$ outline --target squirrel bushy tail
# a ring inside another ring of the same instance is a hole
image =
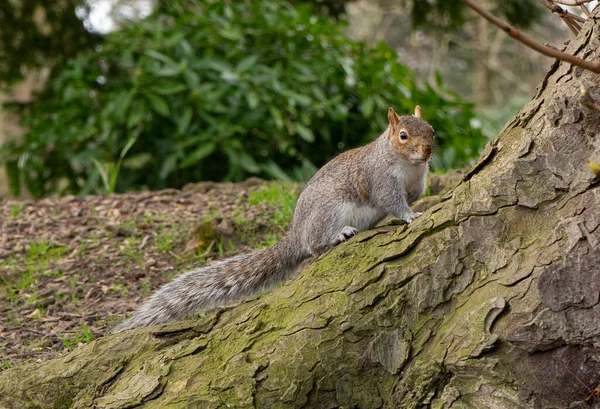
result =
[[[213,265],[188,271],[162,287],[127,320],[121,324],[113,331],[114,333],[133,328],[155,325],[176,320],[190,316],[202,309],[215,307],[240,298],[254,294],[263,288],[267,288],[289,277],[307,256],[301,252],[293,237],[287,236],[273,246],[253,253],[240,255]]]

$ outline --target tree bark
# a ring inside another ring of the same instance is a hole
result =
[[[555,62],[532,101],[515,116],[453,191],[409,226],[389,226],[361,234],[317,260],[287,284],[262,297],[203,317],[159,328],[141,329],[102,338],[62,358],[0,372],[0,408],[252,408],[551,408],[599,407],[597,396],[583,402],[590,393],[575,376],[592,389],[600,384],[600,188],[585,162],[588,157],[600,163],[600,114],[579,104],[580,83],[597,99],[600,95],[600,76]],[[597,12],[566,50],[586,59],[597,59],[600,46],[600,20]]]

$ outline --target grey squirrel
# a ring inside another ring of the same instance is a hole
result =
[[[421,107],[417,106],[414,115],[398,116],[391,107],[388,111],[389,126],[381,136],[365,146],[342,153],[322,167],[307,183],[298,198],[290,228],[282,240],[271,247],[249,254],[240,255],[213,265],[188,271],[162,287],[127,320],[118,326],[114,332],[172,321],[190,316],[202,309],[212,308],[253,294],[261,289],[269,287],[291,276],[303,260],[318,256],[361,231],[371,228],[384,217],[389,214],[410,223],[421,214],[410,211],[409,204],[425,192],[428,163],[434,152],[434,130],[422,117]]]

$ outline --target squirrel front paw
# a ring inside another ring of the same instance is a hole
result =
[[[347,240],[358,233],[357,229],[351,226],[345,226],[341,231],[334,239],[331,244],[331,246],[335,246]]]
[[[404,218],[404,219],[407,223],[408,224],[412,222],[423,213],[419,212],[415,212],[410,214],[405,217]]]

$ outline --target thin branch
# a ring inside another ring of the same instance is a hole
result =
[[[585,5],[581,4],[583,5],[580,5],[580,7],[584,12],[588,18],[592,17],[590,12]]]
[[[567,17],[577,22],[581,23],[585,23],[587,20],[584,18],[580,16],[569,12],[569,11],[562,9],[561,9]],[[559,8],[559,6],[556,6],[556,8]]]
[[[578,35],[581,28],[577,23],[577,22],[568,18],[565,18],[561,17],[566,24],[576,37]]]
[[[496,17],[470,0],[459,0],[471,8],[487,20],[497,26],[504,31],[510,36],[531,48],[549,57],[564,61],[576,66],[598,73],[600,73],[600,61],[586,61],[574,56],[543,45],[537,42],[502,20]]]
[[[555,3],[564,5],[569,6],[577,6],[585,4],[590,2],[594,0],[553,0],[554,2]]]
[[[561,18],[565,19],[569,18],[577,21],[583,23],[587,20],[582,17],[572,13],[555,4],[553,1],[547,0],[538,0],[541,4],[553,13],[558,14]],[[585,7],[584,5],[580,7]]]
[[[587,20],[577,15],[571,13],[550,1],[551,0],[538,0],[541,4],[553,13],[556,13],[574,34],[577,35],[580,30],[580,26],[577,22],[583,23]]]

